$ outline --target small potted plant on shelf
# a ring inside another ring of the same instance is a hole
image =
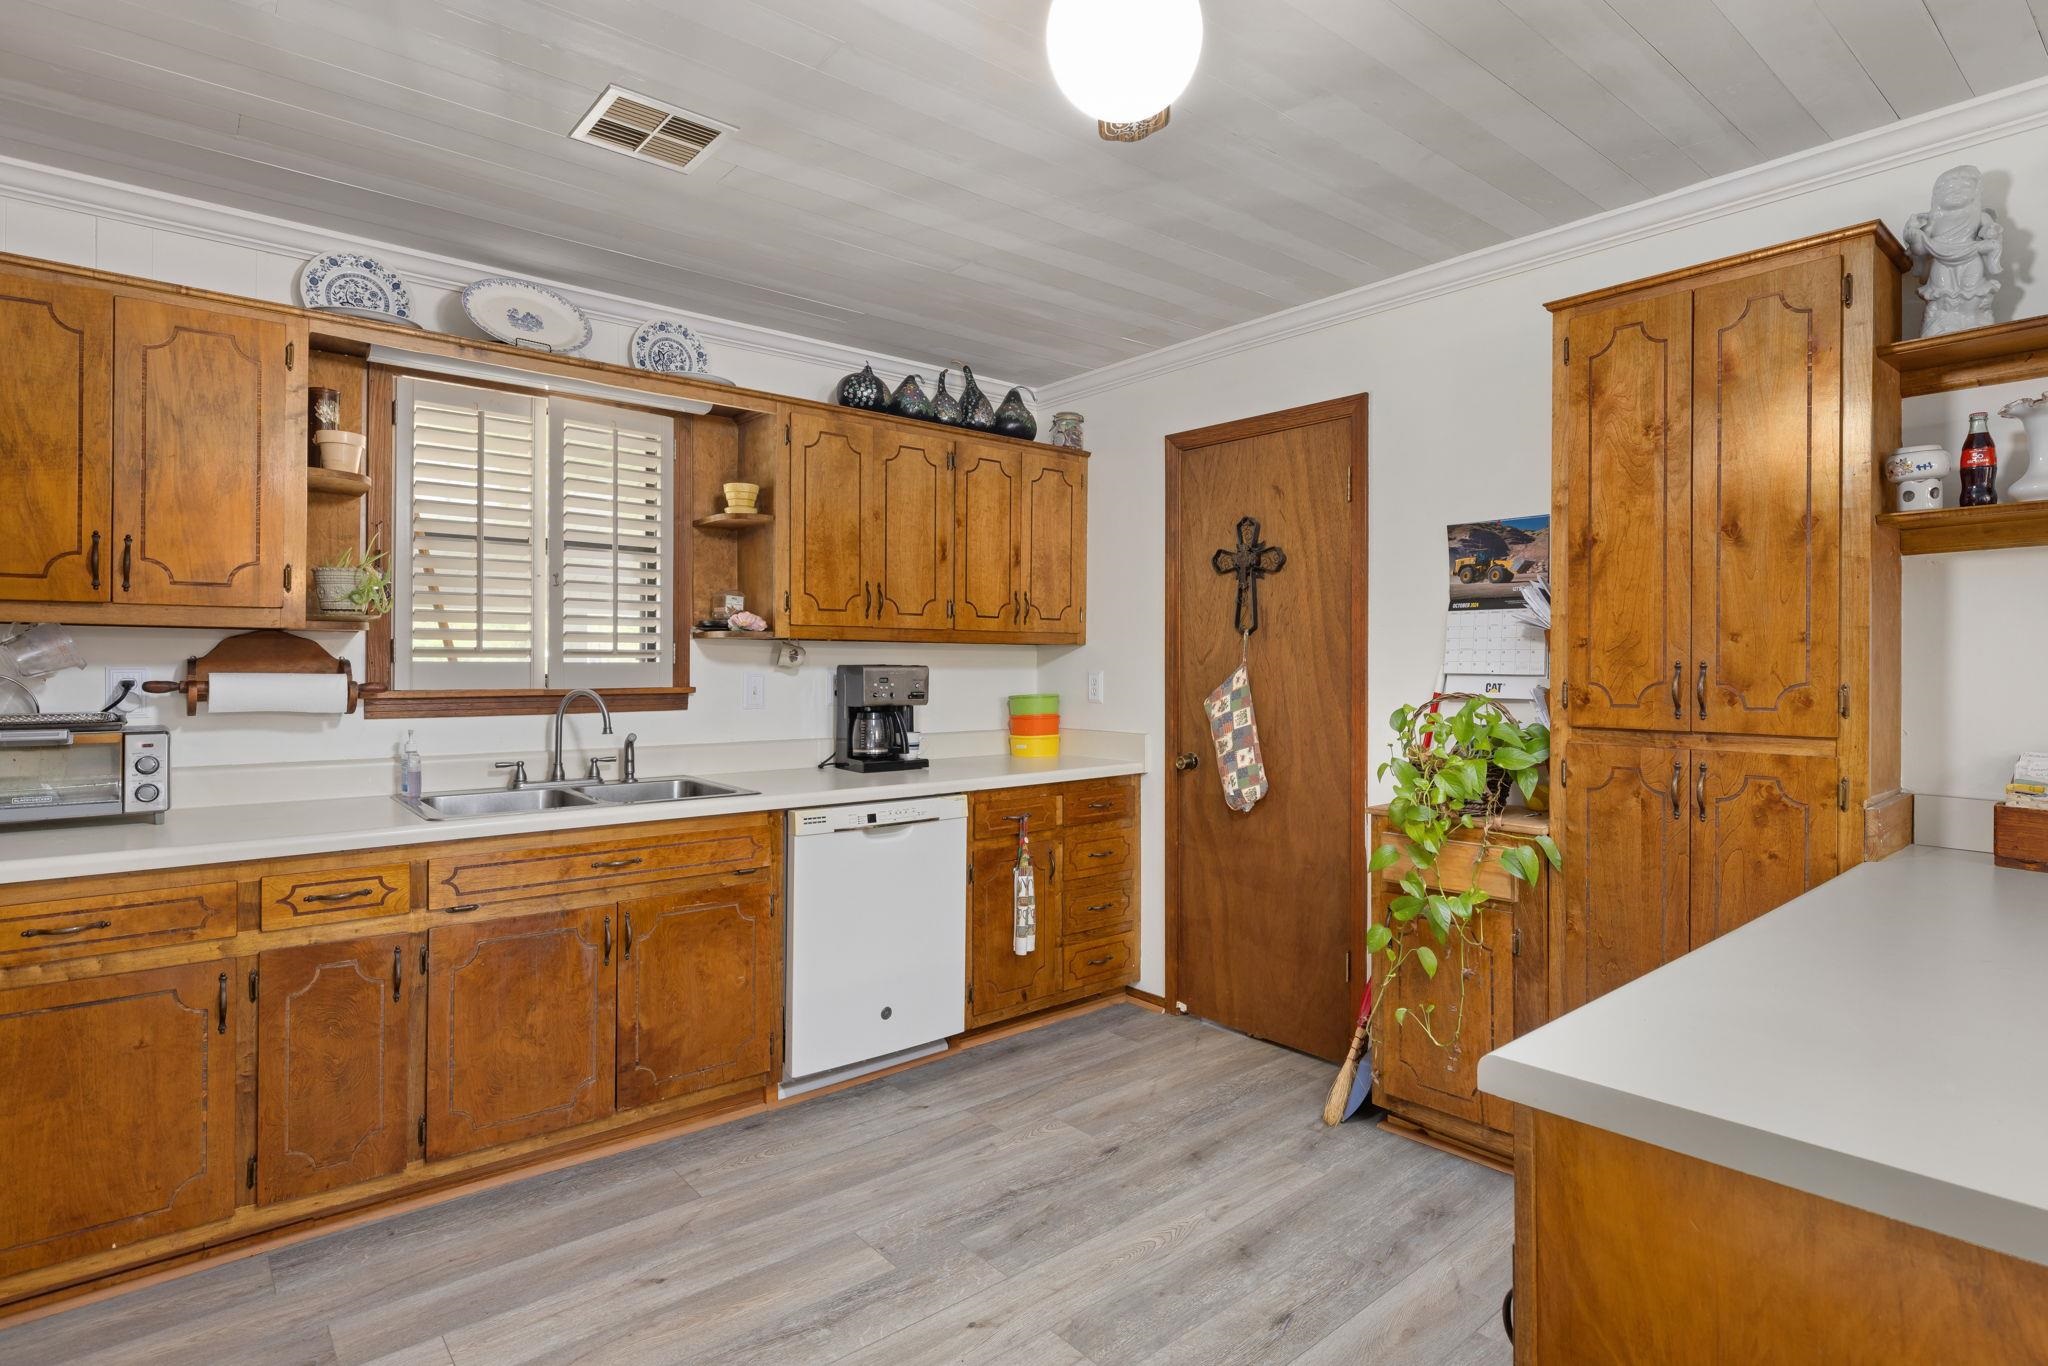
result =
[[[357,618],[366,621],[385,615],[392,609],[392,582],[383,567],[384,557],[374,541],[368,547],[347,549],[331,563],[314,568],[315,609],[320,616]]]
[[[1372,1048],[1378,1050],[1384,1027],[1382,1008],[1398,975],[1413,968],[1433,979],[1446,965],[1457,974],[1452,1020],[1438,1022],[1433,1005],[1393,1008],[1395,1026],[1419,1028],[1438,1047],[1455,1048],[1462,1032],[1470,956],[1483,947],[1478,918],[1489,898],[1477,885],[1449,886],[1438,862],[1455,835],[1474,831],[1472,868],[1482,868],[1497,848],[1500,866],[1511,877],[1532,887],[1541,877],[1543,860],[1560,867],[1559,849],[1547,835],[1519,836],[1512,842],[1499,841],[1499,822],[1516,790],[1527,800],[1536,795],[1550,748],[1547,726],[1520,723],[1490,700],[1469,696],[1450,711],[1445,697],[1420,707],[1403,706],[1392,715],[1393,755],[1378,771],[1395,784],[1386,819],[1396,837],[1372,852],[1368,865],[1375,876],[1402,862],[1397,893],[1379,906],[1365,939],[1368,955],[1378,958],[1367,1021]]]

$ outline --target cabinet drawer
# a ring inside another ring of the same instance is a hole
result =
[[[1128,821],[1134,814],[1137,806],[1136,778],[1111,778],[1068,785],[1063,794],[1062,807],[1064,825],[1071,826],[1100,822]]]
[[[1135,936],[1125,935],[1068,946],[1063,953],[1062,988],[1068,990],[1093,986],[1108,987],[1124,984],[1135,979],[1136,961]]]
[[[430,860],[429,907],[438,910],[464,905],[484,905],[698,875],[757,870],[770,864],[769,821],[755,820],[741,823],[705,822],[702,829],[687,828],[635,839],[612,839],[494,852],[479,851]]]
[[[1014,838],[1018,825],[1017,817],[1027,816],[1034,832],[1049,832],[1060,823],[1059,793],[1055,787],[1035,786],[973,794],[970,800],[972,840]]]
[[[1092,939],[1134,930],[1136,913],[1130,878],[1113,878],[1076,884],[1065,889],[1063,899],[1062,939],[1068,942]]]
[[[1065,879],[1075,882],[1129,873],[1136,867],[1137,847],[1135,831],[1129,827],[1095,831],[1087,826],[1066,835],[1062,872]]]
[[[230,881],[29,902],[0,907],[0,963],[111,952],[231,937],[236,927],[237,886]]]
[[[261,880],[261,928],[267,931],[326,922],[404,914],[411,908],[410,868],[403,863],[375,867],[267,876]]]

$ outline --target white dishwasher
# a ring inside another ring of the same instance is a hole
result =
[[[865,805],[810,808],[790,813],[785,1095],[897,1060],[898,1056],[962,1033],[965,1027],[967,799],[952,795]]]

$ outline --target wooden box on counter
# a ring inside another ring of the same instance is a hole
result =
[[[1993,843],[1994,860],[1997,866],[2048,873],[2048,810],[2024,808],[2001,803],[1994,808]]]

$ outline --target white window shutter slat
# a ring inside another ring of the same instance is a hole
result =
[[[664,687],[671,683],[675,631],[672,587],[674,463],[673,419],[626,409],[557,398],[549,404],[551,471],[549,494],[554,586],[550,596],[548,687]]]

